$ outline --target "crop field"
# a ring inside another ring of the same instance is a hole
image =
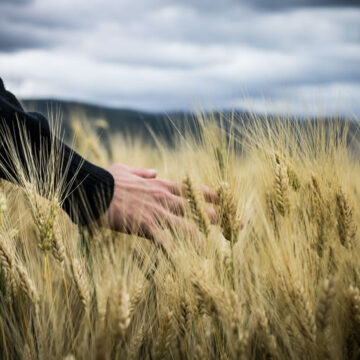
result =
[[[89,229],[76,226],[60,208],[64,189],[48,189],[58,168],[56,150],[52,162],[38,164],[29,156],[30,179],[23,175],[23,187],[2,182],[0,186],[0,359],[312,359],[358,359],[360,355],[360,167],[358,135],[345,121],[260,119],[255,116],[243,127],[241,120],[227,116],[218,121],[198,115],[198,132],[182,132],[172,144],[155,138],[155,147],[134,136],[112,133],[103,121],[93,126],[75,120],[72,124],[75,148],[87,159],[103,167],[115,162],[158,170],[158,177],[172,180],[182,184],[187,219],[199,229],[190,235],[176,226],[165,228],[154,241],[101,228],[94,224]],[[217,191],[219,200],[215,206],[218,214],[218,224],[211,224],[200,187],[204,184]],[[48,181],[44,182],[36,173],[39,168],[46,169]],[[46,200],[39,196],[39,190],[49,195]]]

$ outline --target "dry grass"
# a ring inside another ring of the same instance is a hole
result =
[[[336,121],[325,126],[321,120],[300,126],[290,122],[273,120],[263,123],[254,117],[250,127],[237,128],[231,119],[222,121],[227,126],[217,127],[212,120],[198,117],[202,135],[195,140],[190,133],[179,139],[175,148],[170,148],[159,140],[157,148],[151,148],[137,139],[124,138],[119,134],[110,136],[111,153],[101,143],[93,129],[74,124],[77,148],[90,160],[102,166],[115,162],[158,169],[160,177],[184,182],[189,206],[188,216],[199,228],[198,240],[206,244],[201,251],[194,246],[193,241],[173,232],[168,234],[168,241],[175,245],[167,256],[147,240],[98,228],[79,229],[68,219],[59,206],[62,196],[61,188],[46,191],[47,184],[38,184],[37,164],[31,164],[32,179],[21,188],[2,182],[0,189],[0,359],[7,359],[295,359],[357,359],[360,355],[360,236],[357,228],[360,218],[360,162],[353,152],[358,144],[352,142],[351,149],[346,142],[347,126]],[[202,196],[196,189],[201,183],[218,190],[220,201],[218,207],[219,225],[210,225]],[[41,187],[50,200],[43,200],[36,194]],[[50,181],[56,168],[50,164],[47,169]]]

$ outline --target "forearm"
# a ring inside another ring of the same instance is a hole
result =
[[[84,159],[61,141],[52,135],[47,121],[42,115],[31,113],[26,113],[13,95],[5,90],[0,79],[0,178],[21,184],[19,171],[24,176],[31,179],[29,172],[34,170],[29,167],[29,156],[27,152],[30,148],[33,164],[39,164],[37,176],[39,180],[45,183],[48,179],[45,168],[50,166],[52,160],[56,157],[56,164],[52,165],[57,173],[53,187],[62,189],[62,205],[64,209],[70,216],[74,222],[85,224],[100,217],[107,209],[112,199],[114,187],[114,180],[111,174],[105,170],[92,164]],[[24,142],[29,142],[29,147],[24,146]]]

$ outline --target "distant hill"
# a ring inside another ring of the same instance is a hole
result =
[[[152,132],[158,137],[164,139],[169,143],[173,143],[174,136],[179,130],[182,134],[185,128],[189,129],[195,134],[198,129],[194,114],[185,112],[171,113],[150,113],[127,109],[105,107],[91,104],[69,101],[46,99],[41,100],[23,100],[22,103],[28,111],[36,111],[41,113],[48,117],[50,113],[53,116],[61,116],[66,135],[70,135],[69,126],[72,116],[80,117],[92,122],[102,119],[106,120],[109,125],[109,131],[114,132],[119,131],[142,137],[146,141],[153,143]],[[236,120],[241,117],[243,126],[251,125],[249,113],[237,111],[235,115]],[[359,125],[353,121],[350,125],[349,140],[354,135],[359,139]],[[220,117],[220,113],[216,112],[211,116],[219,122]],[[225,116],[230,115],[230,112],[224,112]],[[277,118],[276,114],[268,117]],[[326,123],[330,119],[324,119]],[[260,119],[264,117],[258,115]],[[297,120],[301,124],[302,120]],[[241,138],[241,133],[237,135]]]
[[[168,114],[162,113],[150,113],[133,110],[105,107],[85,103],[47,99],[41,100],[23,100],[22,103],[28,111],[34,111],[39,112],[47,117],[52,116],[61,116],[65,132],[69,133],[69,124],[72,116],[83,118],[93,122],[102,119],[106,120],[109,125],[110,131],[120,131],[126,133],[135,134],[145,138],[150,138],[150,130],[160,137],[162,137],[171,141],[175,131],[172,122],[176,123],[177,127],[183,128],[185,122],[192,122],[187,120],[192,118],[191,113],[172,113]]]

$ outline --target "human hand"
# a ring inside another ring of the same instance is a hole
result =
[[[113,198],[108,209],[100,220],[102,224],[116,231],[142,236],[151,240],[155,240],[156,236],[162,229],[167,228],[173,231],[184,231],[188,233],[193,233],[197,232],[196,227],[181,216],[185,213],[184,200],[181,196],[182,190],[182,184],[156,178],[156,171],[132,167],[122,164],[113,164],[107,169],[112,175],[115,181]],[[203,189],[205,199],[209,202],[216,202],[217,194],[208,188],[204,186]],[[207,207],[207,212],[211,221],[214,222],[218,219],[214,209],[211,205]]]

